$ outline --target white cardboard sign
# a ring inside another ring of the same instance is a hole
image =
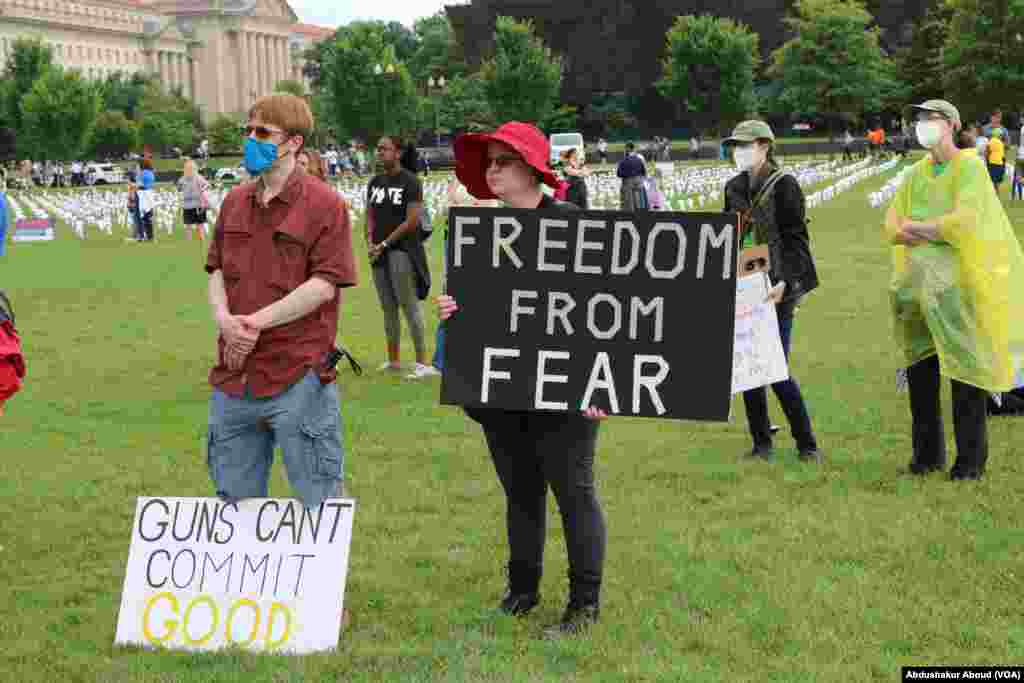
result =
[[[736,394],[755,388],[772,384],[789,378],[788,365],[783,351],[775,305],[765,301],[769,287],[768,277],[761,272],[737,280],[736,312],[732,393]]]
[[[340,628],[355,503],[350,499],[327,499],[319,508],[307,509],[294,499],[246,499],[232,505],[215,498],[176,498],[140,497],[137,501],[115,643],[193,650],[214,650],[234,644],[258,652],[305,653],[336,649]]]

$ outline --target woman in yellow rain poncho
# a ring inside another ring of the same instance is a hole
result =
[[[952,479],[977,479],[983,475],[988,454],[986,404],[988,392],[1002,392],[1024,384],[1024,255],[994,189],[983,160],[957,149],[952,138],[962,125],[958,111],[951,103],[934,99],[911,108],[917,117],[917,138],[931,153],[912,168],[887,213],[884,234],[891,243],[894,269],[891,291],[896,337],[906,356],[912,418],[913,457],[909,470],[918,475],[945,468],[945,441],[939,400],[941,374],[952,379],[953,416],[958,455],[951,472]]]

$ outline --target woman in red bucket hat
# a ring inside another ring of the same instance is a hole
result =
[[[499,608],[508,615],[524,615],[538,605],[545,535],[547,486],[553,489],[562,519],[569,559],[570,597],[561,621],[544,632],[549,636],[578,634],[597,621],[606,542],[604,517],[596,492],[593,469],[599,422],[608,415],[593,406],[582,413],[554,413],[466,407],[466,413],[482,427],[496,471],[507,498],[507,525],[510,559],[508,566],[508,591]],[[477,199],[500,199],[510,208],[548,210],[578,210],[577,206],[552,199],[541,190],[541,184],[556,188],[560,182],[548,165],[550,150],[545,135],[533,125],[509,121],[492,133],[463,135],[455,141],[456,176]],[[454,297],[443,295],[438,298],[438,312],[443,321],[459,310]]]

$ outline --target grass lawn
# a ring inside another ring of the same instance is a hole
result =
[[[438,384],[376,375],[372,370],[383,358],[383,322],[366,264],[361,265],[361,285],[345,292],[340,337],[368,371],[360,378],[342,373],[347,486],[358,500],[346,605],[353,615],[335,653],[302,657],[277,657],[238,652],[197,655],[112,647],[136,495],[212,495],[204,457],[209,388],[205,382],[215,349],[199,243],[158,235],[156,244],[127,244],[121,235],[80,241],[64,229],[56,242],[8,245],[1,283],[14,300],[28,363],[28,383],[0,419],[4,474],[0,481],[0,643],[0,680],[33,682],[550,681],[894,681],[908,664],[1020,664],[1024,654],[1020,599],[1024,577],[1022,417],[991,420],[989,476],[982,482],[952,483],[940,475],[918,480],[902,474],[911,455],[908,397],[895,391],[894,372],[901,362],[890,336],[887,289],[890,258],[878,235],[882,212],[869,208],[865,195],[890,176],[866,182],[812,212],[810,225],[822,286],[801,307],[795,328],[792,366],[806,396],[827,462],[821,467],[800,464],[784,428],[774,465],[738,462],[749,443],[740,399],[729,424],[702,424],[618,418],[603,426],[596,468],[609,531],[602,622],[588,637],[554,644],[538,639],[541,627],[559,618],[566,595],[565,547],[554,503],[549,504],[549,537],[542,606],[526,619],[499,618],[492,612],[504,590],[504,501],[479,429],[456,409],[438,406]],[[288,496],[289,488],[277,463],[270,493]],[[773,398],[770,410],[777,425],[786,423]],[[438,273],[440,240],[429,242]],[[1011,208],[1016,224],[1024,223],[1024,208]],[[950,453],[954,453],[952,425],[946,422]]]

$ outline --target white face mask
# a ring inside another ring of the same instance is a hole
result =
[[[943,135],[943,124],[939,121],[924,121],[916,123],[916,135],[918,140],[923,147],[927,149],[931,149],[939,144]]]
[[[742,172],[750,170],[755,167],[760,160],[760,152],[756,146],[751,145],[743,147],[736,147],[734,150],[734,159],[737,169]]]

